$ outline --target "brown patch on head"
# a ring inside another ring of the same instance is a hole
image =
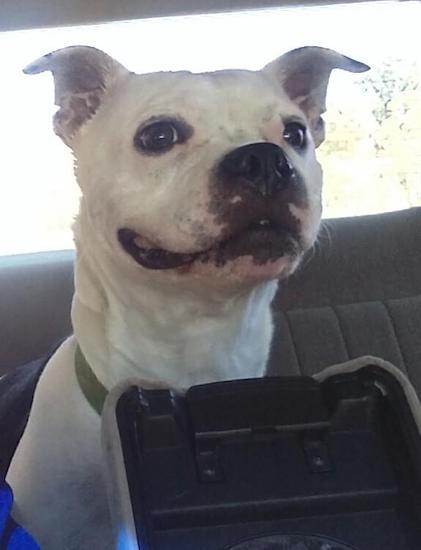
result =
[[[105,94],[119,76],[129,74],[127,70],[105,53],[94,48],[82,46],[73,46],[50,53],[32,63],[23,70],[28,74],[36,74],[46,71],[51,71],[54,77],[55,89],[55,103],[60,107],[54,118],[55,132],[69,145],[75,134],[97,111]]]

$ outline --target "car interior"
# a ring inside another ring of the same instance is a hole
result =
[[[311,377],[328,367],[366,356],[379,358],[398,367],[409,379],[419,396],[421,391],[421,200],[418,196],[407,208],[399,207],[393,211],[333,217],[323,220],[317,243],[295,274],[281,283],[272,305],[275,328],[267,371],[268,377],[291,376]],[[68,248],[44,249],[41,243],[38,251],[0,253],[0,377],[49,354],[72,332],[70,312],[74,287],[74,250]],[[59,28],[80,25],[97,25],[119,21],[256,10],[284,7],[297,10],[335,2],[262,0],[182,0],[176,3],[169,0],[151,1],[98,2],[78,0],[70,3],[47,0],[32,0],[25,2],[3,2],[0,8],[0,34],[35,29]],[[269,545],[241,546],[241,548],[352,548],[347,546],[295,546]],[[10,450],[18,443],[10,440],[8,451],[1,456],[1,468],[4,475],[11,457]],[[14,416],[6,415],[0,425],[5,435]],[[1,202],[7,203],[7,182],[0,182],[4,196]],[[32,395],[17,394],[30,405]],[[13,232],[0,238],[13,243]],[[381,13],[384,2],[372,2]],[[156,549],[171,548],[171,543],[163,543]],[[24,429],[26,418],[15,420]],[[6,403],[0,404],[0,412],[5,410]],[[416,176],[420,185],[421,171]],[[181,548],[195,548],[187,544]],[[403,550],[417,547],[408,545]],[[196,543],[196,548],[206,548]],[[9,400],[7,408],[13,407]]]

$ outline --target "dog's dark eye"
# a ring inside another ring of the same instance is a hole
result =
[[[136,134],[134,138],[134,143],[137,149],[147,152],[154,152],[158,153],[167,151],[173,147],[179,140],[179,133],[174,123],[170,121],[160,121],[149,124],[145,127],[140,129]]]
[[[306,134],[306,129],[301,123],[297,122],[290,122],[285,125],[283,134],[283,138],[291,145],[295,148],[299,149],[303,149],[305,146],[307,141]]]

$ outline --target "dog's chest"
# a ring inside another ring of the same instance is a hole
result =
[[[260,288],[243,299],[239,299],[232,307],[219,307],[216,311],[192,312],[176,301],[169,305],[162,300],[152,308],[149,303],[146,313],[143,307],[128,309],[123,305],[128,302],[110,301],[108,317],[105,321],[107,338],[106,346],[110,355],[104,358],[104,364],[108,364],[111,379],[108,384],[109,388],[129,377],[135,377],[148,383],[183,391],[194,385],[223,380],[263,376],[273,328],[269,304],[276,289],[276,282]],[[74,312],[83,313],[83,324],[76,325],[76,335],[82,345],[86,339],[86,349],[94,339],[89,339],[90,315],[76,298]],[[177,310],[178,306],[184,311],[181,315]]]
[[[107,549],[112,539],[105,484],[102,475],[103,452],[101,448],[100,419],[90,407],[79,388],[74,369],[75,340],[71,339],[61,346],[47,367],[39,383],[27,428],[12,463],[9,480],[14,490],[18,507],[16,519],[37,537],[45,550],[61,548],[82,550],[94,548]],[[132,322],[122,313],[121,317],[116,315],[104,341],[89,330],[96,325],[88,315],[83,316],[83,323],[75,323],[76,332],[80,345],[87,337],[85,349],[97,351],[122,350],[121,355],[103,355],[103,363],[114,378],[106,382],[108,388],[134,375],[139,380],[159,381],[167,387],[183,390],[195,384],[221,380],[259,376],[263,374],[272,330],[267,304],[257,315],[246,315],[241,322],[232,318],[209,320],[202,326],[192,323],[186,327],[167,326],[167,331],[148,330],[148,323]],[[95,369],[100,372],[98,363]]]
[[[260,330],[256,333],[255,327],[241,327],[224,319],[216,329],[211,322],[204,326],[189,325],[180,327],[172,327],[169,331],[154,338],[145,338],[140,331],[136,337],[136,324],[125,328],[124,332],[116,331],[109,335],[113,351],[109,362],[113,365],[112,374],[116,383],[128,377],[128,364],[135,366],[130,374],[148,383],[153,387],[157,385],[183,391],[194,385],[223,380],[263,376],[272,329],[270,319],[261,317]]]

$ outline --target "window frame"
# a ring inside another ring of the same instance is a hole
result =
[[[95,0],[77,0],[56,2],[57,0],[11,0],[0,3],[0,32],[5,31],[93,24],[138,19],[173,16],[218,13],[278,7],[311,6],[368,2],[365,0],[230,0],[229,4],[224,0],[180,0],[176,2],[168,0],[121,0],[117,3],[113,0],[103,0],[99,3]],[[381,0],[368,0],[372,2]]]

